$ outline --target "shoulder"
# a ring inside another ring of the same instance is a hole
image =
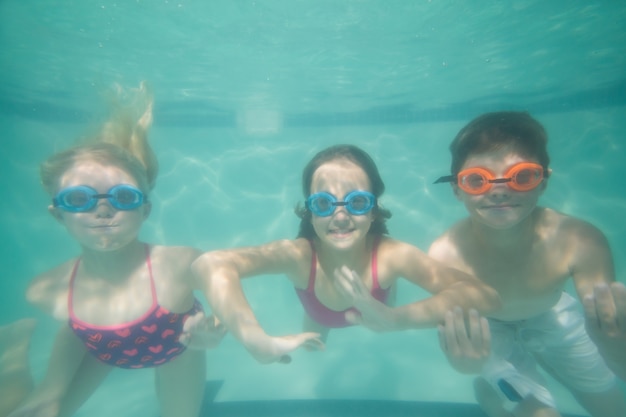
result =
[[[433,241],[428,250],[428,255],[437,260],[445,262],[453,262],[460,257],[460,249],[471,234],[469,232],[470,223],[469,219],[464,219],[454,225]]]
[[[29,284],[26,291],[26,298],[28,302],[45,312],[58,318],[64,318],[67,314],[67,300],[69,289],[69,283],[72,271],[78,259],[74,258],[52,269],[35,276]]]
[[[413,256],[417,255],[420,256],[425,254],[422,250],[415,246],[409,243],[386,236],[381,236],[378,247],[378,257],[388,257],[395,258],[393,257]]]
[[[537,224],[536,234],[542,239],[541,245],[543,251],[555,261],[558,259],[567,263],[570,272],[585,270],[591,266],[604,264],[608,265],[612,263],[612,256],[610,246],[606,237],[600,229],[589,222],[551,209],[542,209],[541,216]]]
[[[537,224],[538,228],[543,232],[541,233],[549,238],[555,238],[571,247],[571,246],[604,245],[606,242],[606,238],[603,232],[597,227],[591,223],[582,219],[567,215],[552,209],[546,208],[541,208],[539,213],[540,219]]]
[[[185,265],[189,265],[197,258],[201,255],[201,251],[193,247],[181,246],[171,246],[151,245],[150,250],[151,257],[156,257],[167,260],[167,261]]]
[[[429,263],[430,259],[425,252],[416,246],[406,242],[387,237],[383,237],[380,242],[378,249],[377,257],[379,265],[389,271],[391,276],[396,276],[405,275],[408,270],[421,270]]]

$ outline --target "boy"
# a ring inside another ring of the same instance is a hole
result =
[[[536,369],[536,363],[568,388],[593,417],[626,416],[626,404],[612,374],[585,330],[585,318],[579,311],[580,305],[562,289],[571,276],[580,300],[585,300],[589,311],[597,308],[601,299],[595,289],[614,282],[614,270],[611,252],[605,237],[597,228],[583,221],[536,205],[545,188],[550,173],[546,131],[526,112],[497,112],[483,115],[475,119],[460,131],[450,146],[452,156],[451,175],[440,178],[436,183],[451,182],[454,194],[466,207],[469,217],[454,225],[432,244],[429,253],[433,257],[479,278],[496,290],[502,299],[502,308],[489,316],[488,321],[471,311],[467,334],[461,310],[449,313],[440,333],[442,346],[452,365],[461,372],[482,371],[474,386],[477,400],[489,416],[559,416],[554,400]]]

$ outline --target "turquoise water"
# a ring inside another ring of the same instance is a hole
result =
[[[22,296],[30,278],[78,253],[78,247],[46,211],[48,200],[38,183],[38,164],[43,158],[65,147],[98,123],[105,107],[99,93],[115,81],[130,87],[149,80],[156,94],[155,122],[150,138],[161,164],[151,215],[141,236],[155,243],[191,245],[206,250],[294,237],[298,223],[292,208],[301,198],[299,184],[301,169],[315,152],[333,143],[356,143],[374,156],[388,189],[382,203],[394,214],[388,225],[393,236],[426,249],[432,240],[466,212],[446,186],[432,186],[432,181],[449,170],[448,143],[469,119],[487,110],[528,109],[548,128],[554,173],[541,203],[591,221],[605,232],[614,250],[618,279],[626,282],[625,162],[626,112],[626,7],[616,2],[475,1],[471,7],[462,2],[288,1],[139,1],[127,2],[4,0],[0,3],[0,122],[0,186],[5,196],[0,202],[0,265],[6,278],[1,282],[0,325],[27,316],[40,318],[31,355],[35,377],[42,377],[56,325],[27,306]],[[448,369],[432,330],[379,335],[357,328],[332,332],[325,353],[297,352],[291,365],[259,365],[229,336],[217,350],[209,352],[209,379],[224,381],[216,396],[217,402],[305,400],[318,399],[454,402],[472,403],[471,380]],[[157,416],[151,371],[115,372],[77,415]],[[274,335],[299,331],[302,309],[286,279],[278,276],[246,281],[246,292],[263,325]],[[556,382],[552,386],[563,411],[583,413]],[[427,295],[417,289],[401,286],[400,304]]]

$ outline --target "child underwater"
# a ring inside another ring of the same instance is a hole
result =
[[[111,117],[97,135],[67,150],[52,156],[41,165],[41,181],[53,200],[47,210],[81,246],[81,254],[35,277],[27,290],[27,300],[63,324],[56,335],[45,378],[10,416],[71,416],[90,396],[114,368],[134,369],[153,367],[161,415],[165,417],[197,417],[201,405],[206,379],[205,350],[187,349],[187,344],[195,345],[185,326],[204,328],[202,348],[217,346],[224,333],[224,328],[211,318],[204,318],[202,306],[193,293],[199,286],[189,267],[200,253],[196,248],[155,245],[139,241],[138,233],[151,211],[150,191],[154,188],[158,169],[156,157],[148,143],[147,132],[152,123],[153,96],[143,82],[139,88],[129,92],[118,89]]]
[[[556,403],[537,368],[537,364],[571,391],[580,404],[596,417],[626,416],[626,404],[614,377],[585,329],[585,318],[577,301],[563,289],[570,277],[581,300],[586,300],[588,317],[602,310],[600,294],[615,278],[612,255],[607,240],[600,230],[585,221],[536,205],[547,186],[550,173],[546,131],[542,125],[525,112],[497,112],[482,115],[473,120],[460,131],[450,146],[452,156],[451,175],[441,177],[436,183],[450,182],[455,195],[465,206],[470,216],[455,224],[432,244],[429,254],[440,261],[478,277],[499,292],[503,307],[486,315],[488,320],[471,311],[467,328],[460,308],[447,314],[445,326],[440,327],[440,343],[451,364],[461,372],[482,374],[473,383],[477,400],[489,416],[559,416]],[[593,326],[598,323],[597,317],[592,317]],[[622,333],[622,352],[626,346]]]

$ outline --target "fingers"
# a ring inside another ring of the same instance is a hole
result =
[[[468,330],[466,326],[463,314],[463,310],[459,307],[455,307],[453,311],[454,326],[456,339],[457,339],[459,347],[462,349],[467,350],[471,345],[468,334]]]
[[[483,344],[482,349],[487,357],[491,352],[491,337],[489,323],[486,317],[480,317],[480,324]]]
[[[590,330],[595,331],[600,329],[600,323],[596,309],[596,301],[594,293],[584,296],[582,302],[585,314],[587,321],[587,326],[590,327]]]
[[[622,331],[626,332],[626,285],[620,282],[613,282],[611,285],[611,291],[613,295],[617,316],[617,320],[618,324]]]
[[[455,353],[459,351],[459,345],[457,335],[456,333],[458,328],[456,323],[455,316],[453,311],[447,311],[444,317],[444,326],[445,340],[446,352]]]
[[[291,363],[292,360],[290,355],[282,355],[278,360],[277,362],[283,364],[287,364]]]
[[[594,285],[593,293],[584,297],[583,304],[589,324],[609,335],[619,333],[618,314],[616,302],[612,291],[613,287],[605,283]],[[621,286],[615,285],[617,290],[615,295],[620,299],[620,304],[622,301]]]
[[[346,265],[334,270],[335,284],[338,290],[347,298],[355,300],[368,300],[371,296],[369,290],[362,281],[361,277],[354,271],[349,269]]]
[[[445,326],[441,325],[438,325],[438,338],[440,347],[444,353],[447,353],[448,349],[447,345],[446,340]]]
[[[311,339],[307,340],[303,345],[307,350],[312,351],[318,351],[325,350],[325,345],[323,341],[318,337],[319,338]]]
[[[354,297],[354,291],[352,287],[350,271],[344,266],[341,268],[335,269],[334,272],[335,279],[334,282],[335,286],[340,293],[345,297],[351,299]]]
[[[344,315],[347,322],[353,325],[361,325],[363,324],[362,315],[353,310],[347,310]]]
[[[181,333],[181,334],[179,337],[178,341],[184,345],[184,346],[188,346],[190,342],[191,337],[189,333]]]
[[[475,309],[470,309],[468,316],[467,325],[461,308],[457,307],[450,311],[446,312],[444,319],[444,325],[439,327],[439,333],[440,345],[444,351],[453,354],[457,354],[461,352],[474,352],[480,356],[487,355],[490,351],[491,341],[488,320],[480,315]]]
[[[626,332],[626,286],[622,283],[618,282],[614,282],[609,285],[603,283],[595,286],[593,293],[584,297],[583,304],[589,325],[594,327],[596,331],[601,331],[607,335],[612,336],[617,336]]]

